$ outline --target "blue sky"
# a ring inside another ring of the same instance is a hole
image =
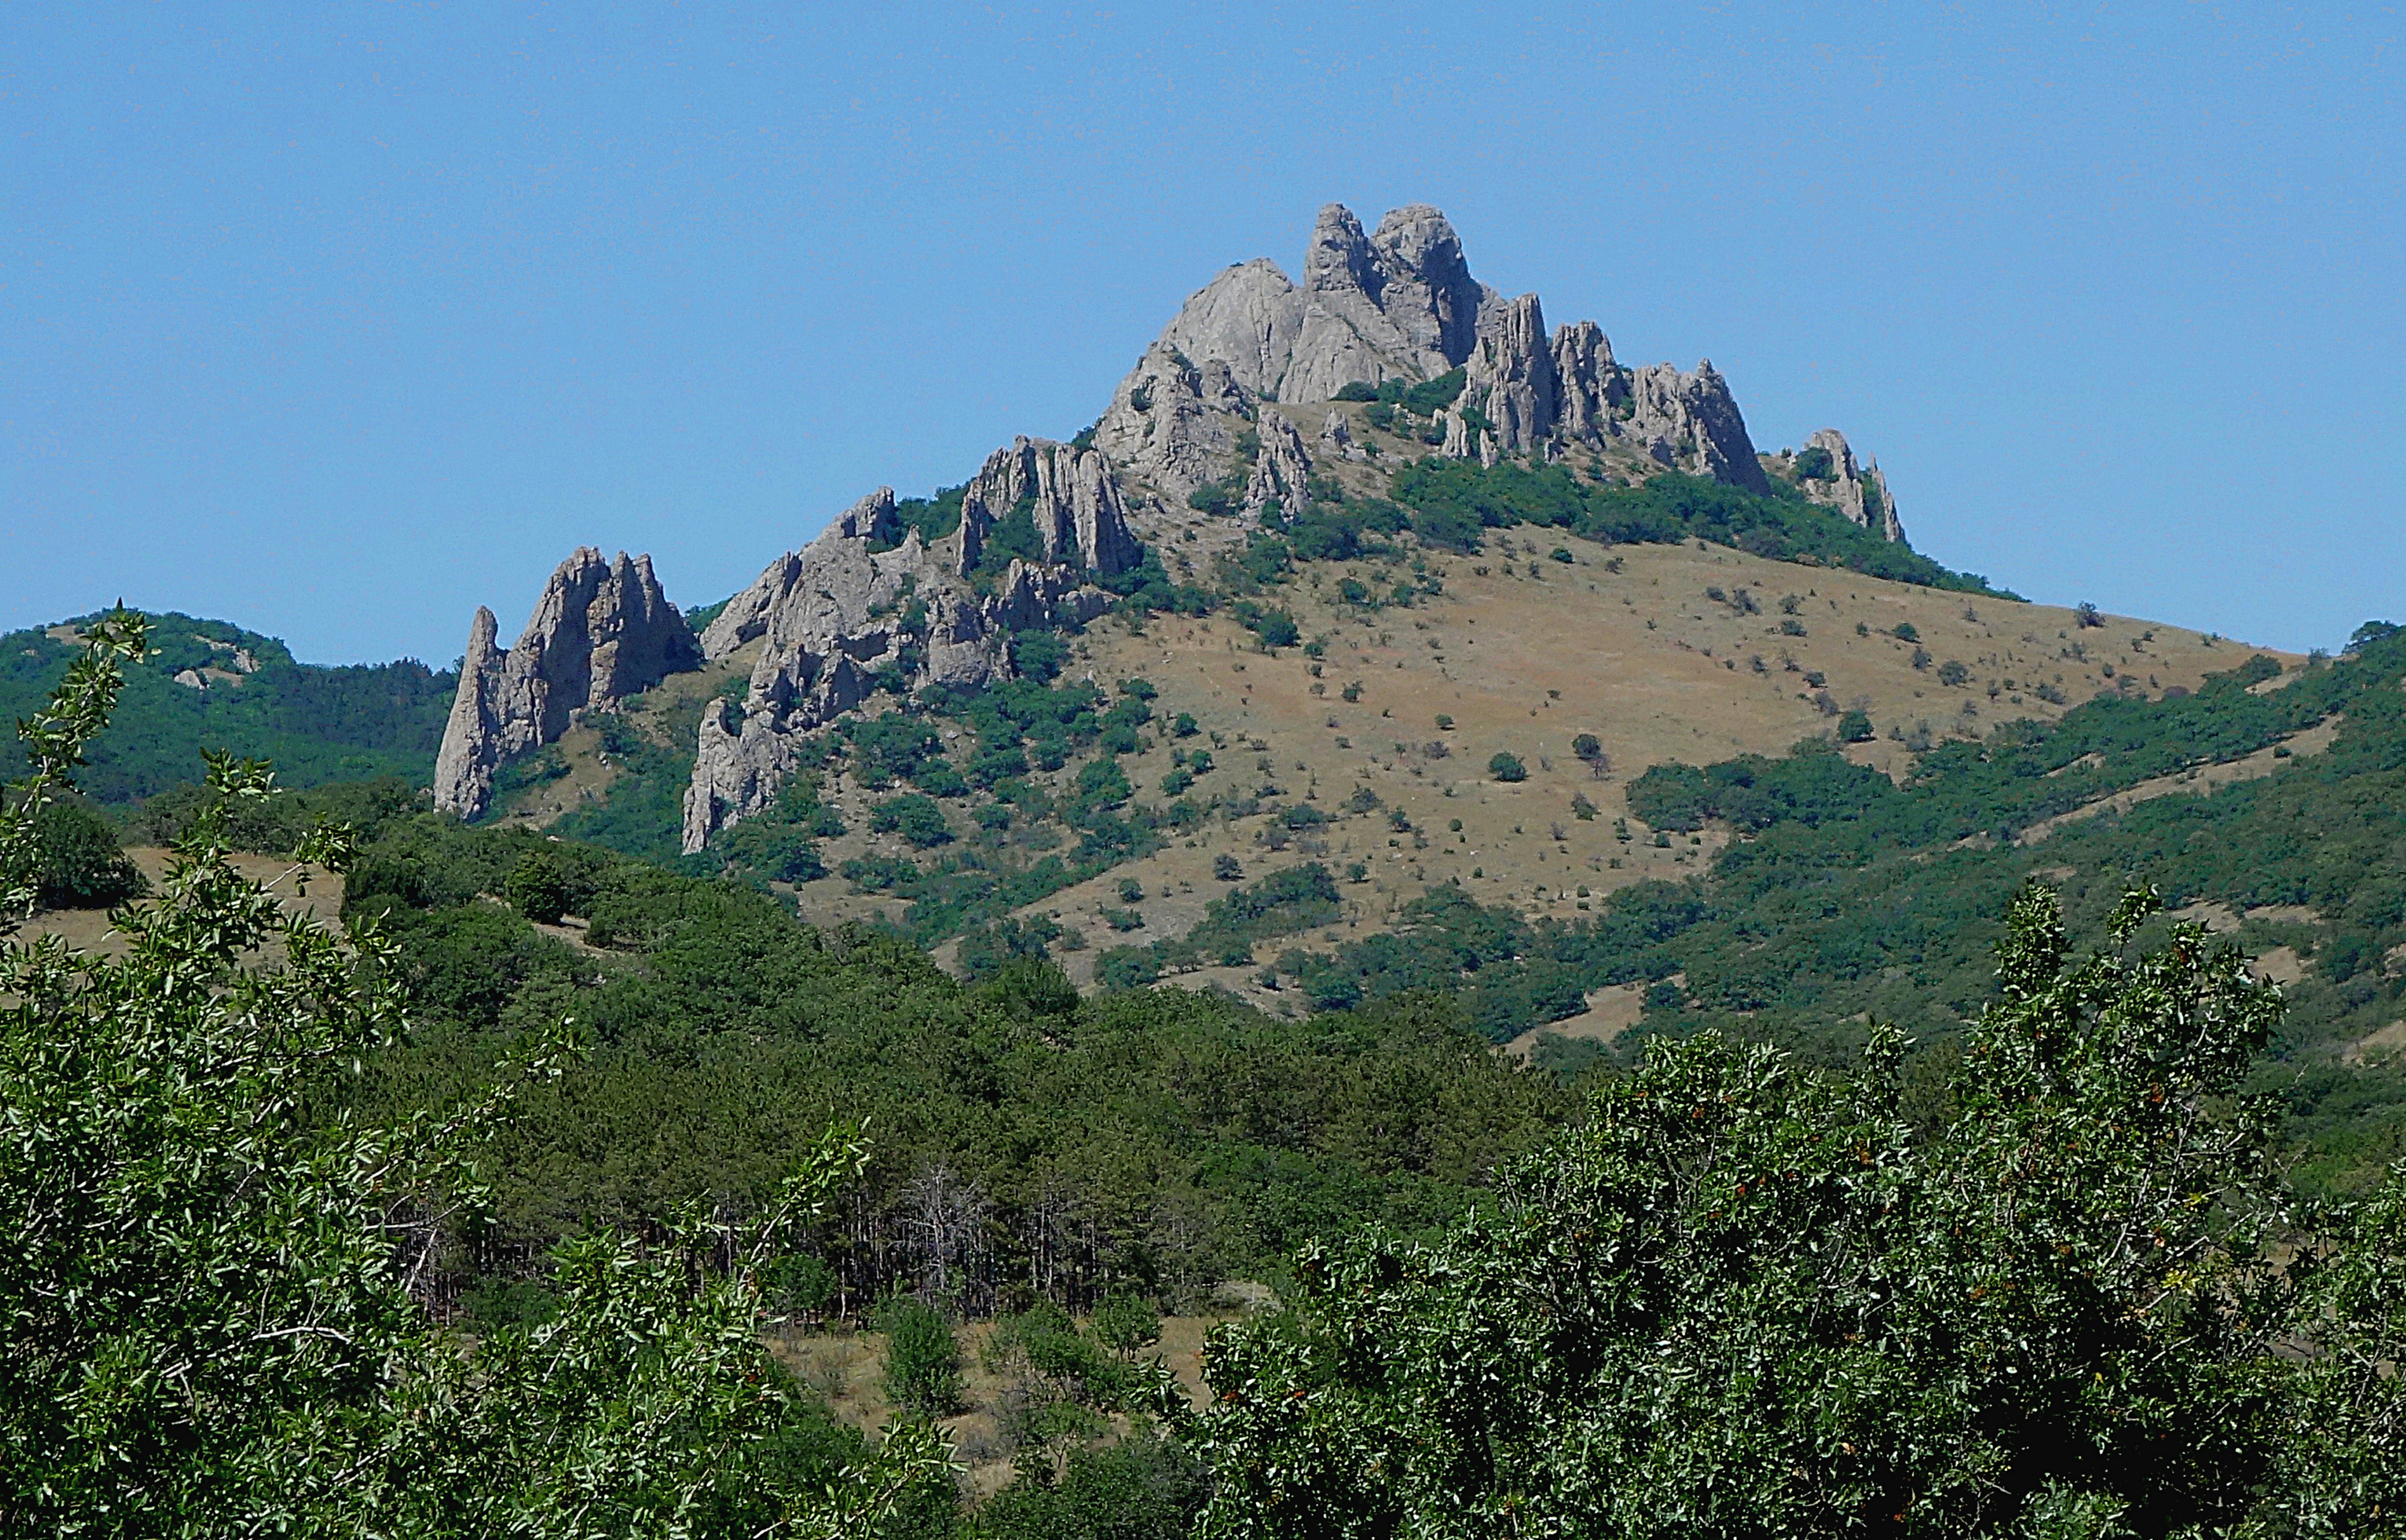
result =
[[[1713,359],[1766,448],[1834,424],[1886,467],[1917,546],[2041,600],[2078,600],[2287,647],[2335,645],[2366,615],[2406,619],[2406,328],[2405,26],[2394,6],[1478,6],[1319,3],[1308,6],[12,6],[0,19],[0,626],[129,601],[236,618],[321,661],[456,657],[479,601],[514,635],[548,569],[578,543],[649,551],[680,603],[722,598],[866,489],[959,481],[1012,433],[1073,434],[1184,296],[1224,263],[1267,254],[1294,272],[1316,205],[1434,202],[1451,214],[1483,280],[1603,325],[1624,361]]]

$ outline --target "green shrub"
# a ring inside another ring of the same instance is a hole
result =
[[[63,800],[47,803],[36,812],[35,822],[38,853],[35,902],[44,909],[111,908],[143,894],[149,885],[136,866],[123,855],[116,832],[106,820],[83,806]]]
[[[873,1323],[886,1337],[884,1360],[885,1392],[895,1406],[922,1417],[941,1417],[959,1408],[963,1362],[958,1343],[941,1312],[915,1295],[897,1294],[881,1306]]]
[[[1842,714],[1836,726],[1836,735],[1840,742],[1852,743],[1870,742],[1875,736],[1875,728],[1867,713],[1860,710],[1850,710]]]
[[[1234,855],[1223,854],[1214,857],[1212,871],[1213,880],[1224,882],[1236,882],[1241,880],[1243,873],[1241,864]]]
[[[570,900],[569,876],[557,857],[547,851],[534,850],[521,858],[504,883],[504,897],[526,919],[538,924],[558,925],[568,911]]]
[[[1461,396],[1466,378],[1465,370],[1457,366],[1429,380],[1409,387],[1403,391],[1401,399],[1403,406],[1417,416],[1429,416],[1451,404]]]
[[[1126,1355],[1159,1342],[1162,1327],[1161,1316],[1152,1301],[1140,1294],[1122,1290],[1113,1290],[1096,1307],[1089,1323],[1095,1338],[1112,1352]]]
[[[1105,950],[1097,955],[1095,976],[1097,986],[1111,990],[1138,989],[1153,983],[1160,975],[1159,967],[1150,948],[1136,946],[1120,946]]]
[[[1496,781],[1507,783],[1517,783],[1526,780],[1527,770],[1521,761],[1510,752],[1498,752],[1488,761],[1488,771]]]
[[[912,781],[921,790],[937,798],[958,798],[967,796],[971,788],[964,776],[946,759],[938,756],[923,763],[912,773]]]
[[[871,812],[870,826],[873,832],[899,832],[915,848],[930,848],[950,841],[954,837],[940,805],[932,798],[920,793],[908,793],[877,805]]]

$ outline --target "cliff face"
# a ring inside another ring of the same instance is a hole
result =
[[[1008,642],[1014,629],[1085,623],[1111,601],[1091,580],[1130,570],[1143,559],[1106,459],[1097,451],[1024,438],[992,455],[964,492],[960,526],[932,543],[899,526],[892,489],[881,488],[839,517],[809,546],[778,558],[720,613],[704,633],[702,650],[714,659],[761,641],[743,705],[715,701],[700,725],[694,772],[684,803],[683,848],[698,853],[717,831],[766,807],[795,766],[798,739],[865,702],[884,674],[898,674],[908,688],[934,683],[969,689],[1012,673]],[[1031,533],[1034,549],[1004,556],[995,544]],[[1012,528],[1024,513],[1027,530]]]
[[[437,807],[473,819],[489,806],[493,774],[502,762],[561,737],[584,712],[614,709],[622,699],[649,688],[670,673],[700,666],[702,653],[677,609],[668,601],[645,556],[605,562],[597,548],[579,548],[553,572],[517,644],[504,652],[496,646],[497,623],[490,610],[480,607],[473,623],[460,685],[437,759],[433,789]]]

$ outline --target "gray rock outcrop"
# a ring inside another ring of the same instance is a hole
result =
[[[1551,344],[1557,406],[1555,431],[1561,441],[1600,446],[1619,432],[1617,412],[1630,401],[1627,375],[1616,365],[1608,339],[1595,322],[1585,320],[1557,328]]]
[[[671,674],[700,666],[703,654],[683,617],[665,597],[646,555],[605,563],[599,549],[579,548],[553,572],[517,644],[505,651],[497,646],[497,621],[489,609],[480,607],[474,618],[459,685],[436,762],[433,789],[436,806],[469,819],[481,815],[489,806],[494,771],[508,759],[559,739],[586,713],[610,710]]]
[[[1290,363],[1304,305],[1294,283],[1267,258],[1229,267],[1186,302],[1156,345],[1187,359],[1221,362],[1229,369],[1233,381],[1256,396],[1276,394]]]
[[[970,689],[1012,673],[1008,642],[1014,629],[1083,624],[1107,609],[1111,597],[1089,580],[1130,570],[1143,559],[1109,464],[1097,451],[1024,437],[991,457],[963,492],[960,526],[931,543],[899,522],[892,491],[883,487],[852,507],[806,548],[781,556],[728,604],[704,633],[703,649],[715,660],[759,642],[742,705],[722,699],[707,711],[699,728],[694,772],[684,803],[683,849],[698,853],[717,831],[765,808],[795,767],[800,738],[866,702],[884,675],[898,674],[906,688],[934,684]],[[997,559],[996,544],[1024,513],[1033,549]]]
[[[1806,497],[1893,543],[1905,539],[1892,497],[1876,462],[1860,466],[1845,436],[1835,429],[1824,429],[1811,435],[1804,453],[1788,462]]]
[[[1768,478],[1758,460],[1742,417],[1727,384],[1705,360],[1691,373],[1683,373],[1667,363],[1641,367],[1629,374],[1632,415],[1623,427],[1653,459],[1668,467],[1763,494],[1769,490]]]
[[[958,572],[965,577],[974,569],[998,524],[1025,506],[1032,522],[1043,562],[1084,569],[1108,577],[1139,564],[1143,549],[1128,525],[1126,510],[1106,458],[1097,451],[1023,437],[991,456],[964,491]]]
[[[1264,403],[1306,405],[1334,400],[1346,387],[1423,381],[1462,368],[1465,393],[1442,423],[1442,454],[1488,461],[1518,455],[1550,459],[1574,445],[1722,481],[1761,493],[1769,487],[1729,386],[1707,361],[1690,373],[1664,364],[1632,370],[1616,361],[1606,335],[1591,320],[1549,331],[1536,295],[1506,300],[1472,276],[1456,231],[1437,209],[1417,205],[1391,211],[1371,233],[1342,205],[1320,210],[1297,284],[1265,259],[1228,268],[1193,296],[1120,387],[1096,431],[1095,445],[1167,503],[1182,503],[1198,487],[1246,473],[1248,506],[1258,507],[1288,491],[1284,467],[1243,464],[1243,430],[1264,420]],[[1329,444],[1337,458],[1359,446]]]
[[[1274,411],[1262,415],[1259,425],[1260,445],[1245,494],[1244,508],[1247,516],[1259,522],[1266,510],[1275,508],[1281,517],[1297,517],[1309,511],[1309,483],[1312,460],[1299,431],[1287,417]]]
[[[1219,357],[1196,365],[1168,335],[1150,346],[1135,370],[1119,383],[1111,403],[1097,425],[1095,446],[1115,463],[1128,468],[1175,501],[1182,502],[1202,486],[1227,476],[1238,462],[1240,435],[1256,414],[1259,393],[1240,381],[1233,365]]]
[[[1492,426],[1494,446],[1500,454],[1542,454],[1554,436],[1559,416],[1558,387],[1553,346],[1547,333],[1538,297],[1531,293],[1495,306],[1488,328],[1480,334],[1465,367],[1465,396],[1482,411]]]

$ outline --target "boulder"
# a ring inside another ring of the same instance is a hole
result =
[[[502,762],[559,738],[586,713],[610,710],[672,673],[699,667],[704,655],[683,617],[661,590],[647,556],[605,562],[598,549],[579,548],[554,572],[518,643],[506,651],[497,648],[497,623],[490,610],[480,607],[474,620],[460,680],[436,763],[433,790],[436,806],[469,819],[488,808],[493,774]]]

